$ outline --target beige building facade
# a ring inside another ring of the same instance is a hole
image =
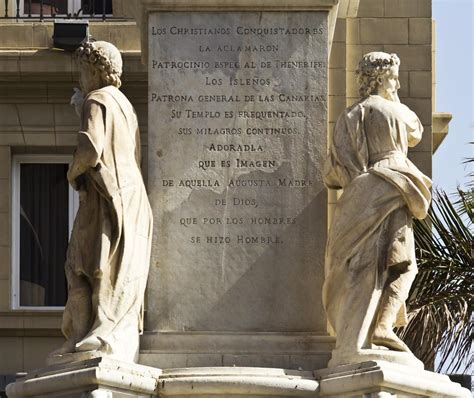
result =
[[[46,355],[61,344],[61,303],[65,294],[51,293],[52,300],[45,299],[52,286],[47,281],[20,269],[25,255],[21,222],[26,223],[25,210],[22,206],[22,195],[35,195],[34,182],[23,181],[21,170],[28,171],[27,165],[50,164],[66,164],[74,149],[78,120],[69,101],[77,82],[77,72],[72,53],[53,48],[53,22],[47,18],[43,21],[24,14],[26,0],[18,2],[20,18],[6,18],[0,19],[0,375],[11,375],[43,367]],[[329,63],[328,131],[332,130],[339,113],[359,98],[354,76],[357,64],[363,54],[372,51],[382,51],[398,54],[401,60],[400,75],[400,97],[421,119],[425,131],[422,142],[410,152],[410,157],[425,175],[432,175],[432,154],[447,133],[450,114],[435,112],[434,23],[431,16],[431,0],[361,0],[357,2],[342,2],[331,48]],[[122,51],[124,61],[123,90],[137,111],[141,132],[143,154],[142,167],[146,182],[147,172],[147,68],[142,62],[140,31],[135,20],[133,2],[112,1],[112,13],[104,20],[90,20],[90,33],[94,39],[110,41]],[[57,220],[67,224],[70,231],[76,200],[72,193],[66,192],[64,202],[65,216]],[[9,16],[17,14],[17,2],[0,0],[0,18],[6,10]],[[337,194],[333,191],[329,197],[329,215]],[[61,253],[60,249],[52,249],[53,253]],[[74,7],[74,2],[69,1],[68,7]]]

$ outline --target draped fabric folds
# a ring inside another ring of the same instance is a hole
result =
[[[63,331],[67,338],[76,342],[91,336],[102,342],[101,352],[126,360],[135,360],[138,353],[138,335],[143,326],[142,310],[151,248],[152,216],[140,169],[140,143],[137,119],[131,104],[119,90],[111,85],[92,92],[85,98],[83,109],[82,131],[79,132],[77,149],[68,175],[73,177],[76,188],[80,190],[80,206],[76,218],[68,251],[66,266],[70,294],[63,320]]]
[[[369,332],[377,315],[376,310],[390,267],[397,267],[401,272],[416,272],[416,264],[412,226],[412,216],[421,219],[426,216],[431,198],[430,190],[431,182],[407,157],[408,147],[416,145],[421,139],[423,128],[417,116],[405,105],[384,99],[376,95],[370,95],[348,108],[339,118],[336,124],[323,174],[324,180],[328,188],[345,190],[336,205],[328,236],[325,267],[325,281],[323,289],[323,300],[331,328],[338,335],[338,344],[344,341],[355,350],[371,346]],[[405,306],[401,307],[396,322],[401,325],[406,322]],[[401,296],[406,298],[410,286],[399,286]]]

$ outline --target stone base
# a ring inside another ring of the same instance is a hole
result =
[[[203,367],[221,367],[225,366],[278,368],[299,370],[300,369],[310,370],[326,368],[335,344],[335,338],[323,334],[303,333],[271,333],[199,332],[158,332],[156,333],[145,333],[141,338],[139,363],[149,366],[165,369],[174,368]]]
[[[55,365],[33,372],[7,387],[8,398],[38,397],[45,398],[119,398],[134,397],[143,398],[162,397],[185,398],[282,398],[298,397],[329,398],[412,398],[416,397],[471,398],[470,392],[452,381],[446,376],[383,361],[370,361],[313,371],[249,367],[201,367],[168,369],[162,370],[134,364],[121,362],[108,358],[98,358],[66,365]]]
[[[277,398],[302,397],[318,397],[318,383],[311,371],[300,371],[269,368],[219,367],[217,368],[192,368],[164,370],[159,383],[159,397],[188,398]]]
[[[319,396],[327,398],[387,398],[391,397],[402,398],[426,397],[443,398],[471,398],[470,391],[451,381],[447,376],[402,365],[381,361],[369,361],[356,364],[346,365],[315,371],[315,375],[319,381]]]
[[[7,386],[6,393],[9,398],[31,397],[66,398],[114,398],[137,397],[142,398],[156,396],[158,380],[162,370],[131,363],[122,362],[110,358],[102,357],[74,363],[51,366],[31,372],[25,377]]]
[[[371,349],[364,349],[354,353],[350,352],[342,352],[336,349],[332,351],[331,359],[328,364],[327,368],[332,368],[349,364],[360,363],[371,361],[382,361],[402,365],[420,370],[424,370],[424,363],[418,359],[410,352],[404,352],[388,350],[389,349],[385,348]]]

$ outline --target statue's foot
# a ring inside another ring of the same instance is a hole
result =
[[[55,350],[48,355],[50,356],[56,356],[75,352],[75,344],[73,340],[67,340],[61,347]]]
[[[380,329],[376,329],[373,334],[372,339],[372,343],[380,346],[384,346],[392,350],[398,351],[411,352],[407,345],[392,331],[388,330]]]
[[[103,344],[101,340],[94,335],[89,335],[87,337],[75,344],[75,351],[78,352],[92,351],[96,351],[100,350]]]

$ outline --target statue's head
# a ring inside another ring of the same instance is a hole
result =
[[[98,41],[92,42],[88,41],[81,44],[76,51],[76,57],[79,63],[80,75],[80,84],[82,92],[85,94],[105,86],[112,85],[118,88],[121,86],[121,82],[120,77],[122,73],[122,59],[119,51],[113,44],[103,41]]]
[[[383,52],[371,52],[364,55],[358,66],[356,73],[359,85],[359,94],[363,97],[373,94],[378,94],[387,99],[393,100],[392,96],[396,95],[396,93],[400,86],[398,80],[398,75],[400,60],[396,54],[390,54]]]

